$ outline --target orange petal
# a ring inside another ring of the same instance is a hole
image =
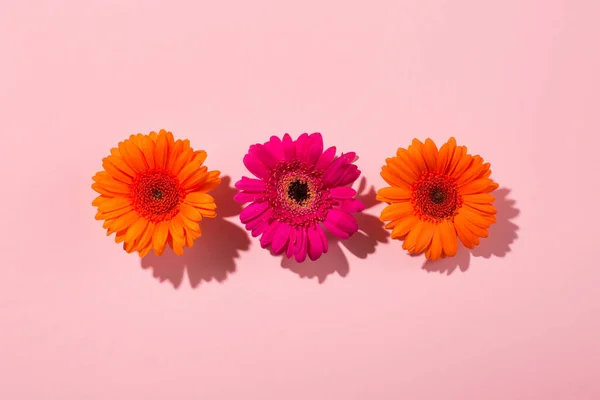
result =
[[[474,180],[459,187],[459,194],[462,195],[484,193],[487,191],[492,191],[497,188],[497,184],[496,184],[488,178],[484,178],[480,179]]]
[[[491,204],[490,203],[486,204],[476,203],[472,202],[464,201],[464,204],[482,213],[490,214],[493,215],[497,213],[497,211],[495,207]]]
[[[397,221],[399,221],[393,229],[391,235],[392,239],[399,239],[405,236],[416,224],[420,222],[420,219],[414,215],[410,215],[406,217]]]
[[[424,221],[418,221],[413,227],[407,234],[402,246],[405,250],[409,251],[409,253],[413,254],[417,253],[414,250],[417,244],[419,236],[420,236],[425,224],[424,225]]]
[[[445,219],[438,224],[438,228],[442,244],[443,252],[448,256],[455,256],[457,252],[458,248],[458,241],[456,232],[454,226]]]
[[[157,255],[161,255],[165,249],[168,235],[169,231],[169,225],[170,225],[169,221],[162,221],[155,226],[154,234],[152,240],[153,247],[154,251]]]
[[[137,245],[138,249],[144,249],[148,247],[151,249],[152,247],[152,240],[155,229],[155,225],[153,222],[149,221],[146,227],[141,236],[137,242]]]
[[[185,217],[193,221],[200,221],[202,218],[201,212],[194,207],[184,202],[180,206],[180,213],[182,213],[184,217]]]
[[[208,179],[193,187],[194,191],[204,192],[208,192],[214,189],[221,184],[221,180],[219,177],[220,173],[219,171],[210,171],[209,174]]]
[[[143,154],[140,148],[134,143],[130,140],[122,142],[119,143],[119,150],[123,156],[123,160],[133,169],[137,172],[143,171],[147,170],[147,165]]]
[[[108,157],[103,160],[103,168],[115,179],[125,184],[129,185],[133,182],[133,178],[124,172],[111,162]]]
[[[210,195],[205,193],[197,192],[192,192],[194,193],[190,193],[185,197],[185,201],[191,204],[198,205],[209,203],[215,203],[214,198]]]
[[[98,205],[98,211],[103,212],[101,213],[107,212],[114,211],[131,205],[131,200],[127,197],[120,196],[118,197],[109,198]]]
[[[440,149],[436,163],[436,170],[441,173],[445,174],[452,159],[456,148],[456,141],[454,137],[451,137]]]
[[[402,179],[391,171],[388,166],[383,166],[380,174],[383,179],[391,186],[400,187],[404,188],[408,190],[411,188],[411,184],[406,181]]]
[[[174,174],[174,175],[178,175],[182,168],[190,162],[193,156],[193,152],[192,149],[188,148],[183,151],[177,158],[170,169],[170,172]]]
[[[413,250],[415,254],[421,253],[429,247],[432,241],[433,235],[437,227],[437,225],[431,222],[423,221],[422,224],[423,226],[415,246]]]
[[[440,258],[442,254],[442,250],[443,250],[440,231],[438,223],[434,228],[433,236],[432,237],[431,244],[426,253],[427,258],[434,261]]]
[[[412,161],[417,167],[420,172],[428,171],[427,165],[422,155],[423,144],[417,139],[413,139],[412,145],[408,147],[408,153]]]
[[[404,162],[397,158],[387,158],[386,161],[388,167],[392,173],[410,185],[418,179],[418,174],[409,167],[408,162]]]
[[[155,166],[158,168],[163,169],[166,167],[167,157],[168,154],[167,135],[162,132],[158,134],[154,150],[154,154]]]
[[[404,171],[405,171],[414,177],[413,181],[419,177],[423,171],[419,167],[413,160],[408,150],[401,148],[397,152],[397,156],[393,159],[398,162],[398,164],[402,166]]]
[[[128,206],[108,212],[98,212],[95,217],[96,220],[110,220],[115,219],[133,210],[133,206]]]
[[[483,160],[480,156],[474,156],[471,161],[471,162],[464,172],[459,176],[455,177],[457,186],[467,183],[472,180],[478,175],[482,168]]]
[[[144,157],[149,168],[154,168],[155,166],[155,145],[156,147],[154,140],[147,136],[145,136],[143,142],[141,149],[144,155]]]
[[[148,220],[144,218],[139,218],[130,225],[124,238],[125,242],[135,242],[135,240],[140,238],[140,237],[145,231],[148,224]]]
[[[455,229],[459,238],[465,247],[471,249],[475,247],[475,246],[479,244],[479,238],[470,231],[467,227],[468,221],[460,214],[455,217],[454,222]]]
[[[199,174],[206,175],[208,170],[209,169],[205,166],[200,167],[201,163],[197,159],[193,159],[181,169],[177,176],[178,180],[183,184],[185,184],[186,180],[191,177],[195,174]]]
[[[452,158],[449,162],[447,170],[449,175],[452,176],[454,171],[458,165],[464,158],[469,158],[467,157],[466,156],[466,150],[467,150],[465,146],[457,146],[455,150]]]
[[[410,215],[414,213],[414,208],[412,204],[407,201],[395,203],[389,205],[382,210],[380,217],[380,221],[395,220]]]
[[[436,162],[438,155],[438,150],[436,144],[432,140],[428,138],[425,142],[423,149],[423,157],[425,161],[429,171],[436,171]]]
[[[387,187],[380,189],[377,193],[376,200],[380,201],[393,203],[399,200],[409,200],[411,197],[411,191],[407,189],[398,187]]]
[[[115,232],[127,229],[127,228],[139,218],[139,214],[135,211],[130,211],[122,215],[115,220],[111,221],[109,225],[109,231]]]
[[[464,203],[471,203],[484,204],[491,203],[495,200],[494,196],[488,193],[480,193],[476,194],[464,195],[462,197]]]

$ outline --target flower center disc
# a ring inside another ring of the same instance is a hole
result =
[[[289,182],[287,194],[289,198],[299,204],[302,204],[311,197],[311,193],[309,191],[309,187],[307,182],[299,179]]]
[[[422,219],[436,222],[453,217],[462,204],[457,188],[453,181],[450,177],[430,172],[423,174],[419,180],[413,185],[412,202],[418,215]]]
[[[172,219],[178,213],[178,206],[183,196],[180,186],[176,178],[164,171],[158,170],[150,170],[139,174],[132,184],[130,194],[134,208],[141,216],[155,223],[160,221]]]

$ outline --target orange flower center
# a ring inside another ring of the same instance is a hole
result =
[[[433,172],[425,172],[415,183],[412,188],[412,196],[411,201],[415,208],[417,214],[421,219],[436,222],[453,217],[462,204],[462,200],[458,194],[458,190],[453,180],[448,176]]]
[[[153,169],[138,174],[130,188],[130,195],[135,210],[143,217],[155,223],[166,220],[170,220],[177,215],[179,202],[184,198],[184,194],[179,184],[178,180],[166,171]]]

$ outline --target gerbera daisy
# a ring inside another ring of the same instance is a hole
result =
[[[391,235],[392,239],[404,239],[403,248],[413,254],[424,252],[428,259],[435,260],[441,257],[455,256],[458,246],[457,236],[469,250],[479,244],[479,238],[487,237],[489,228],[496,220],[494,215],[496,211],[493,205],[494,198],[490,193],[499,186],[489,178],[491,172],[489,163],[485,163],[481,157],[468,155],[466,146],[457,146],[455,138],[451,138],[439,150],[431,139],[427,139],[424,144],[415,138],[408,149],[399,148],[395,157],[386,159],[386,165],[382,169],[381,176],[391,186],[378,190],[377,199],[389,204],[382,212],[380,218],[384,222],[389,221],[385,227],[392,230]]]
[[[220,184],[219,171],[208,171],[206,166],[202,166],[207,156],[205,151],[194,151],[190,146],[189,140],[174,140],[172,133],[164,130],[146,135],[140,134],[132,135],[110,151],[111,155],[103,159],[103,171],[97,172],[93,179],[92,189],[101,194],[91,203],[98,208],[96,219],[105,221],[103,225],[109,235],[116,232],[116,243],[124,242],[123,247],[129,253],[137,250],[143,258],[152,248],[157,255],[162,255],[167,243],[177,255],[182,255],[185,246],[192,247],[194,240],[201,236],[200,221],[203,217],[211,218],[216,216],[216,206],[213,198],[206,193]]]
[[[307,255],[311,260],[315,260],[328,251],[328,243],[323,226],[332,234],[342,239],[346,239],[358,231],[358,224],[352,213],[361,211],[365,208],[361,201],[355,199],[356,191],[349,186],[360,176],[360,172],[354,162],[357,155],[353,152],[342,154],[336,158],[336,147],[331,147],[323,151],[323,140],[320,133],[307,134],[303,133],[295,141],[286,133],[282,139],[273,135],[268,142],[250,146],[248,154],[243,159],[245,166],[257,179],[244,177],[235,184],[240,191],[234,198],[240,203],[251,202],[240,214],[240,220],[252,234],[253,238],[261,235],[260,242],[263,248],[270,246],[275,254],[284,254],[289,258],[294,257],[299,262],[303,262]]]

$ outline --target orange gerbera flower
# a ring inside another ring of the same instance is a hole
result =
[[[453,256],[457,253],[458,243],[457,236],[467,248],[472,248],[479,244],[479,237],[487,237],[489,228],[496,220],[494,215],[496,211],[493,205],[494,198],[490,193],[499,186],[489,178],[491,172],[489,163],[484,163],[482,157],[468,155],[466,146],[457,146],[455,138],[451,138],[439,150],[431,139],[427,139],[424,144],[415,138],[410,147],[398,149],[396,157],[386,159],[386,165],[382,169],[381,176],[391,186],[378,190],[377,199],[390,204],[381,212],[380,220],[389,222],[385,227],[392,230],[391,235],[392,239],[404,239],[403,248],[413,254],[425,253],[428,259],[435,260],[441,257]]]
[[[194,240],[201,236],[200,222],[203,217],[216,217],[216,205],[213,198],[206,193],[220,184],[219,171],[208,171],[206,166],[202,166],[207,156],[206,151],[194,151],[190,146],[189,140],[174,140],[172,133],[162,130],[157,133],[131,135],[128,139],[118,144],[118,148],[111,149],[111,155],[103,159],[104,170],[97,173],[93,178],[92,189],[101,194],[91,203],[99,209],[95,219],[105,220],[103,227],[107,229],[107,236],[116,233],[116,243],[124,242],[123,247],[129,253],[137,251],[143,258],[152,248],[158,256],[164,252],[167,242],[176,254],[181,255],[185,246],[192,247]]]

